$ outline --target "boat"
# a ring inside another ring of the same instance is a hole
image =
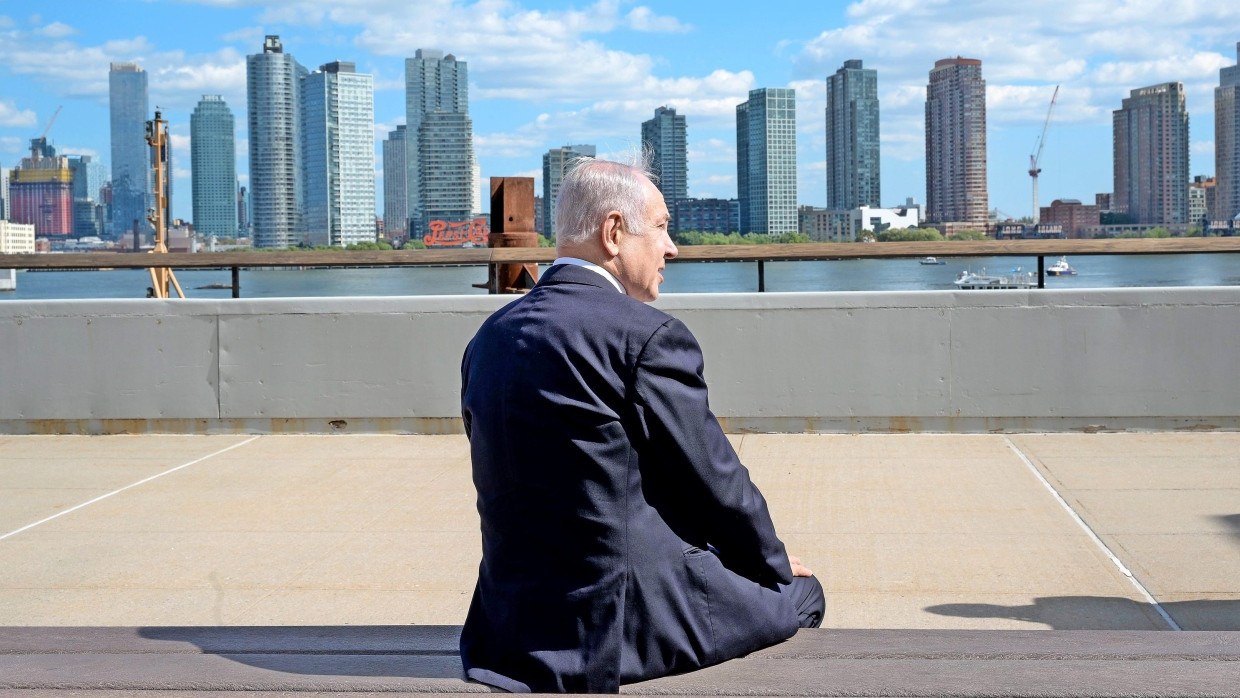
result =
[[[921,265],[944,265],[946,261],[940,260],[933,256],[922,257],[919,261]]]
[[[961,271],[954,282],[958,288],[966,290],[992,290],[1037,288],[1037,276],[1032,272],[1022,272],[1020,267],[1016,267],[1010,275],[989,275],[984,268],[977,273],[967,270]]]
[[[1058,260],[1046,268],[1045,273],[1050,276],[1068,276],[1077,274],[1076,270],[1070,266],[1065,256],[1061,256]]]

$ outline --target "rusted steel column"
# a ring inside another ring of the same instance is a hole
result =
[[[491,229],[488,247],[538,247],[537,234],[534,230],[534,179],[530,177],[492,177],[490,181],[491,189]],[[488,288],[490,293],[525,293],[538,282],[538,264],[528,263],[524,264],[491,264],[488,270]]]

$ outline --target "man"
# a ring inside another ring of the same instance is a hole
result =
[[[532,291],[490,316],[466,349],[462,369],[462,413],[470,444],[484,546],[479,578],[461,638],[461,656],[469,678],[512,691],[618,692],[619,685],[713,664],[786,639],[800,626],[817,626],[824,610],[821,586],[777,538],[766,505],[708,407],[701,351],[683,323],[644,303],[657,299],[665,263],[678,253],[668,234],[669,213],[647,169],[587,159],[563,177],[556,212],[557,259]]]

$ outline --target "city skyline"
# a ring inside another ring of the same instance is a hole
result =
[[[105,119],[107,62],[138,61],[150,74],[151,109],[159,105],[169,120],[175,152],[188,153],[188,114],[203,94],[222,94],[238,115],[238,173],[249,173],[244,132],[244,58],[265,33],[282,34],[287,49],[308,65],[348,59],[376,77],[376,147],[402,119],[402,64],[418,47],[435,47],[469,62],[476,152],[483,180],[494,175],[537,176],[541,154],[564,143],[595,142],[604,157],[636,147],[638,127],[662,103],[674,108],[695,124],[689,135],[689,197],[735,197],[734,107],[756,86],[793,86],[798,95],[798,204],[825,206],[825,78],[854,58],[877,70],[882,113],[882,204],[925,199],[922,115],[925,75],[935,60],[965,51],[986,63],[990,205],[1012,216],[1029,215],[1027,162],[1055,85],[1062,85],[1043,156],[1040,199],[1089,198],[1111,188],[1110,116],[1131,89],[1171,81],[1184,82],[1193,126],[1191,174],[1213,174],[1213,95],[1219,69],[1235,64],[1235,8],[1203,6],[1172,14],[1114,3],[1033,2],[1014,8],[927,7],[896,2],[817,5],[794,3],[781,13],[747,13],[739,2],[692,8],[605,1],[574,9],[563,3],[451,4],[431,8],[378,0],[364,0],[347,11],[325,10],[311,3],[285,2],[267,6],[117,2],[103,8],[82,2],[42,9],[39,17],[0,5],[0,70],[8,87],[0,101],[0,163],[10,168],[60,104],[66,105],[48,136],[62,153],[109,156]],[[174,171],[174,215],[189,218],[188,157]],[[195,31],[140,35],[135,26],[195,26]],[[1014,37],[1011,41],[977,42],[977,36]]]

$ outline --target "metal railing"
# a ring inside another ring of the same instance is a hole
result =
[[[812,243],[752,245],[682,246],[674,262],[757,262],[759,291],[765,291],[765,261],[819,261],[823,260],[940,257],[1037,257],[1038,289],[1045,286],[1045,257],[1069,256],[1240,253],[1240,237],[1126,239],[961,241],[862,243]],[[232,297],[240,297],[240,270],[250,268],[296,267],[301,268],[382,267],[470,265],[485,266],[528,263],[548,264],[556,258],[555,248],[458,248],[442,249],[373,251],[262,251],[147,254],[100,252],[52,254],[0,254],[0,269],[78,270],[83,269],[126,269],[160,267],[179,269],[227,268],[232,272]]]

